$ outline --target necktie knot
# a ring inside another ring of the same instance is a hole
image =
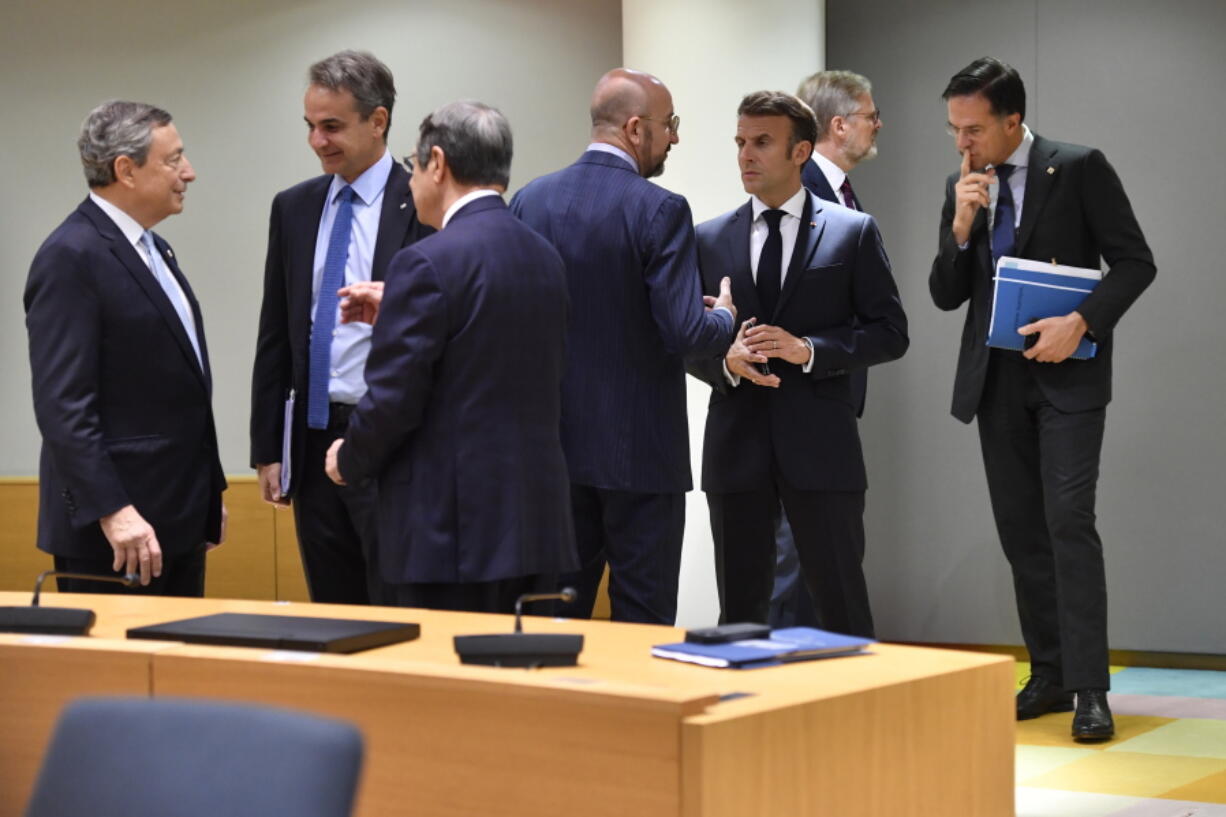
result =
[[[852,209],[861,210],[852,188],[849,177],[845,176],[843,181],[839,189],[841,195],[845,206]]]
[[[339,191],[337,202],[351,204],[356,196],[356,192],[352,186],[347,185]]]
[[[996,177],[1003,183],[1007,183],[1012,173],[1015,169],[1014,165],[1005,163],[1007,164],[995,165]]]
[[[786,211],[771,209],[773,210],[764,210],[761,214],[767,225],[770,232],[778,232],[780,228],[780,223]]]

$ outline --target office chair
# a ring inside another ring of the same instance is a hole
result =
[[[26,812],[26,817],[269,817],[276,814],[298,817],[349,817],[362,761],[362,737],[351,724],[285,710],[175,698],[86,698],[68,705],[60,716]]]

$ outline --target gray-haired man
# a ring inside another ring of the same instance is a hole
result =
[[[35,413],[42,435],[38,548],[53,554],[57,570],[97,574],[119,571],[139,574],[144,592],[184,596],[203,596],[206,551],[224,537],[223,475],[219,461],[211,402],[211,377],[200,309],[169,245],[151,230],[166,217],[182,211],[186,187],[196,176],[169,113],[148,104],[118,101],[101,104],[84,121],[78,144],[91,194],[42,244],[31,265],[25,295]],[[116,584],[60,578],[59,587],[64,592],[117,592]]]
[[[408,183],[409,173],[393,161],[386,144],[396,93],[390,69],[370,54],[345,50],[310,66],[304,104],[308,141],[326,173],[281,192],[273,200],[252,391],[251,456],[265,501],[279,505],[293,504],[298,538],[311,599],[320,603],[380,603],[380,581],[375,563],[374,490],[369,482],[337,487],[323,473],[326,448],[344,433],[351,412],[366,390],[363,374],[370,343],[369,325],[339,323],[337,289],[359,282],[382,279],[392,255],[430,231],[419,224]]]

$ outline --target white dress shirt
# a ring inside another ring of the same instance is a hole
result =
[[[838,200],[843,206],[852,207],[845,199],[841,188],[847,177],[847,173],[831,160],[815,150],[812,154],[813,160],[827,181]]]

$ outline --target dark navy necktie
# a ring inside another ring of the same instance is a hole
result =
[[[992,236],[992,252],[993,266],[1003,256],[1013,256],[1015,252],[1016,235],[1015,224],[1016,213],[1012,190],[1009,184],[1009,179],[1015,168],[1012,164],[1002,164],[995,167],[998,183],[998,193],[994,217]]]
[[[851,187],[849,177],[845,176],[844,180],[839,189],[842,196],[845,206],[858,211],[862,209],[859,204]]]
[[[355,194],[352,187],[347,186],[339,193],[339,204],[330,234],[310,337],[308,384],[308,427],[314,429],[327,429],[329,414],[329,386],[331,374],[331,347],[339,299],[336,291],[343,285],[352,225],[352,204]]]
[[[764,314],[759,317],[759,322],[764,323],[772,320],[779,298],[781,289],[783,245],[780,224],[782,217],[786,214],[781,210],[765,210],[761,214],[768,227],[768,234],[758,259],[756,286],[763,309]]]

